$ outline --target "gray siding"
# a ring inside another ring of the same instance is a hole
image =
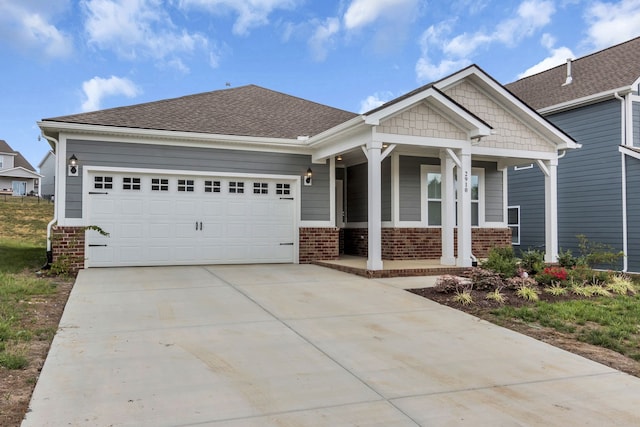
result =
[[[576,235],[583,234],[591,241],[611,245],[617,250],[622,250],[621,173],[619,148],[621,131],[620,102],[613,100],[549,116],[549,120],[577,140],[583,147],[577,150],[571,150],[559,161],[558,174],[558,235],[560,248],[578,252]],[[509,172],[509,205],[521,205],[521,229],[522,233],[521,248],[535,247],[544,244],[544,176],[535,168],[529,171]]]
[[[357,165],[348,167],[346,171],[347,177],[347,204],[346,208],[347,216],[347,222],[366,222],[368,219],[368,167],[367,163]],[[391,221],[391,159],[388,157],[383,160],[381,167],[381,215],[382,221]]]
[[[40,190],[42,197],[49,198],[55,194],[55,155],[52,154],[48,154],[45,161],[40,169],[40,174],[44,176],[41,180],[41,190]]]
[[[441,161],[437,158],[430,158],[406,156],[399,156],[399,185],[400,189],[399,200],[400,221],[421,221],[421,165],[439,165]]]
[[[74,153],[79,160],[80,165],[166,169],[231,173],[266,174],[278,174],[303,176],[309,166],[313,171],[313,185],[301,187],[301,220],[329,220],[329,165],[311,164],[311,157],[304,155],[183,147],[91,141],[68,140],[67,153]],[[82,177],[67,177],[66,217],[71,218],[80,218],[82,213]]]
[[[640,272],[640,191],[637,190],[640,188],[640,160],[625,155],[626,161],[627,189],[628,235],[628,269],[632,272]]]
[[[493,162],[473,162],[473,167],[483,168],[485,175],[485,221],[490,222],[502,222],[504,213],[503,198],[503,173],[497,169],[497,164]]]

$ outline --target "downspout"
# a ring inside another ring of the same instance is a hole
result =
[[[622,213],[623,255],[623,272],[628,272],[628,229],[627,206],[627,195],[626,160],[624,152],[621,152],[622,196]],[[621,102],[622,117],[621,122],[622,122],[621,131],[621,141],[623,146],[627,146],[626,119],[626,107],[625,98],[621,97],[616,91],[613,96]]]
[[[44,269],[50,269],[51,265],[53,261],[52,246],[51,237],[51,231],[54,224],[57,223],[57,210],[54,205],[54,214],[53,218],[47,225],[47,239],[46,248],[47,264],[41,268]],[[54,146],[54,153],[56,154],[55,171],[55,176],[59,176],[58,160],[57,156],[59,155],[58,148],[58,140],[52,137],[47,136],[43,131],[42,136]],[[58,203],[58,199],[56,196],[54,199],[54,204]],[[53,187],[56,195],[58,193],[57,188]],[[57,187],[58,179],[55,179],[55,186]]]

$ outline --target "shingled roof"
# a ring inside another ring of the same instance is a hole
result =
[[[313,136],[353,118],[356,114],[253,85],[248,85],[235,88],[221,90],[135,105],[46,119],[44,121],[160,130],[257,137],[294,139],[300,136]]]
[[[510,91],[532,107],[537,110],[569,102],[578,99],[623,88],[630,88],[640,77],[640,37],[628,41],[589,55],[573,60],[571,64],[572,83],[563,86],[567,76],[567,65],[564,64],[543,72],[516,81],[505,86]]]
[[[35,172],[35,168],[27,161],[21,153],[12,149],[8,143],[4,140],[0,140],[0,153],[6,153],[15,155],[14,160],[14,168],[20,167]]]

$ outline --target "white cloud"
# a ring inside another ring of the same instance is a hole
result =
[[[414,18],[418,3],[418,0],[353,0],[344,15],[344,22],[346,30],[352,30],[360,28],[370,24],[381,18],[390,19],[398,19]]]
[[[51,21],[66,8],[66,2],[54,1],[43,4],[36,4],[30,1],[22,1],[0,0],[0,40],[6,41],[10,46],[22,50],[41,50],[47,58],[61,58],[69,56],[73,50],[73,44],[72,37],[54,25]]]
[[[179,3],[181,8],[192,8],[192,7],[204,9],[216,14],[223,13],[230,11],[235,12],[238,16],[233,26],[233,33],[239,35],[247,35],[252,28],[264,25],[269,23],[269,15],[274,11],[278,9],[293,9],[300,0],[180,0]]]
[[[327,18],[325,21],[317,24],[316,28],[308,42],[314,60],[319,61],[323,61],[326,57],[329,49],[334,42],[336,34],[340,31],[340,22],[338,18]]]
[[[483,31],[467,32],[450,37],[455,21],[450,20],[428,28],[423,34],[420,40],[422,55],[416,63],[416,73],[419,81],[434,80],[452,72],[471,63],[471,58],[475,52],[493,43],[498,43],[508,46],[513,46],[526,37],[530,37],[537,31],[550,23],[552,16],[555,12],[555,6],[551,0],[524,0],[519,5],[513,16],[504,19],[497,24],[494,31],[490,32]],[[438,60],[432,59],[438,55],[442,58]]]
[[[374,109],[380,106],[386,102],[394,98],[393,93],[386,91],[381,92],[377,92],[372,95],[370,95],[360,102],[359,113],[364,113]]]
[[[89,42],[97,47],[115,51],[119,56],[127,59],[150,58],[157,60],[166,60],[169,65],[174,64],[181,71],[188,72],[188,68],[176,55],[193,53],[197,49],[207,49],[208,41],[206,37],[200,34],[176,29],[161,0],[85,0],[83,4],[86,17],[85,24],[85,29],[89,37]]]
[[[126,78],[112,76],[107,79],[99,77],[95,77],[90,80],[83,82],[82,87],[86,99],[81,106],[82,111],[92,111],[100,109],[101,100],[108,96],[123,95],[129,98],[137,96],[141,91],[132,81]]]
[[[570,48],[564,47],[560,47],[558,48],[549,48],[550,55],[538,63],[529,68],[522,73],[518,75],[518,79],[539,73],[565,63],[568,58],[576,58]]]
[[[622,0],[616,3],[612,3],[596,2],[589,7],[586,12],[586,20],[589,26],[587,31],[588,35],[588,42],[598,49],[605,48],[625,41],[640,35],[640,0]]]

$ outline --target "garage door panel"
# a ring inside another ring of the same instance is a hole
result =
[[[136,191],[123,189],[123,177],[130,177],[136,174],[121,175],[113,173],[113,188],[106,193],[92,195],[84,194],[88,201],[89,223],[100,226],[112,235],[107,238],[95,233],[87,237],[88,266],[199,264],[270,262],[293,262],[295,251],[294,242],[296,231],[295,219],[296,203],[292,200],[282,200],[283,195],[275,195],[275,181],[262,179],[260,183],[267,183],[267,190],[263,184],[258,194],[254,193],[253,180],[244,180],[244,193],[233,193],[231,182],[243,182],[223,178],[193,177],[194,191],[177,192],[177,178],[171,175],[154,177],[168,180],[169,184],[164,191],[151,190],[151,177],[142,175],[140,188]],[[108,246],[94,247],[95,243]]]

